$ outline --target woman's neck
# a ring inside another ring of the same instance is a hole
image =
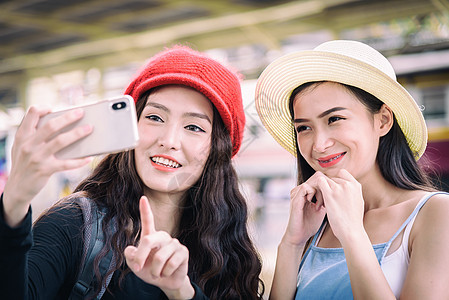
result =
[[[380,169],[378,169],[358,181],[361,183],[363,196],[365,203],[365,212],[369,210],[384,207],[390,206],[400,201],[400,196],[404,194],[404,190],[400,188],[395,186],[386,180],[381,174]]]
[[[149,200],[152,211],[154,216],[155,226],[156,230],[160,231],[164,231],[168,233],[175,238],[179,230],[179,226],[184,199],[184,195],[162,193],[151,191],[145,191],[145,195]]]

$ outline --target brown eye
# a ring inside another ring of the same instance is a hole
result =
[[[328,124],[330,124],[337,121],[345,119],[340,117],[334,116],[332,117],[330,117],[328,121]]]
[[[185,129],[195,132],[206,132],[203,129],[198,126],[194,125],[188,125],[184,127]]]
[[[309,126],[301,125],[303,126],[298,126],[296,129],[297,133],[299,133],[310,128]]]
[[[159,116],[155,115],[150,115],[146,116],[147,119],[157,122],[163,122],[163,121]]]

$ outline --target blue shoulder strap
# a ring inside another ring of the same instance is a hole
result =
[[[299,269],[300,271],[302,267],[306,258],[308,255],[312,246],[316,246],[316,243],[319,236],[326,225],[327,223],[327,217],[325,217],[320,227],[316,233],[313,237],[301,260],[300,265],[298,271],[298,276],[299,274]],[[299,276],[298,279],[299,281]]]
[[[84,245],[80,271],[78,275],[78,279],[73,288],[69,299],[72,300],[92,298],[99,283],[96,283],[94,269],[94,260],[104,246],[104,236],[102,226],[102,221],[107,209],[98,209],[96,203],[85,197],[80,197],[75,199],[76,203],[80,206],[83,213],[84,225]],[[100,260],[99,269],[100,273],[102,276],[106,275],[108,271],[115,267],[115,261],[113,251],[109,251],[107,255]],[[107,277],[105,286],[102,287],[101,290],[95,299],[101,299],[113,275],[112,273]]]

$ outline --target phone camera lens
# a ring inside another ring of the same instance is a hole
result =
[[[116,102],[118,103],[114,103],[112,106],[113,110],[118,110],[122,109],[126,107],[126,103],[124,102]]]

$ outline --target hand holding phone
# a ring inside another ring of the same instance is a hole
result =
[[[134,148],[138,142],[137,116],[133,99],[128,94],[120,97],[101,101],[94,103],[76,107],[51,113],[42,117],[38,124],[38,128],[42,126],[51,119],[61,115],[71,110],[81,107],[84,112],[84,116],[78,121],[64,128],[55,134],[59,134],[80,126],[89,125],[93,127],[92,133],[60,150],[54,155],[60,159],[71,159],[110,153],[114,153]]]

